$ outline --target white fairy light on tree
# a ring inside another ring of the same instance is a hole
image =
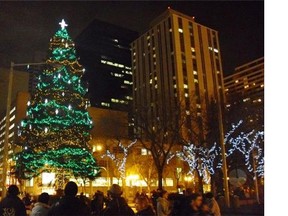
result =
[[[120,177],[123,179],[125,179],[126,175],[126,164],[129,151],[130,148],[135,144],[136,144],[137,140],[136,140],[132,142],[127,146],[128,147],[124,146],[121,142],[118,143],[118,147],[122,149],[124,154],[119,157],[115,155],[116,154],[109,151],[111,150],[107,150],[106,153],[107,154],[102,155],[101,158],[108,157],[114,162],[120,174]]]

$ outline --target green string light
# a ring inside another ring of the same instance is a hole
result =
[[[45,170],[45,166],[68,169],[76,177],[81,177],[94,178],[98,172],[95,172],[98,168],[95,160],[88,150],[89,148],[88,141],[92,138],[89,132],[92,128],[92,120],[87,110],[87,106],[88,102],[85,96],[87,89],[83,87],[81,80],[84,70],[77,60],[74,44],[65,27],[56,32],[50,41],[49,50],[49,56],[46,61],[47,66],[38,77],[38,82],[34,95],[32,95],[27,111],[27,117],[20,122],[18,135],[19,145],[26,148],[17,155],[16,166],[19,177],[27,179],[38,175]]]

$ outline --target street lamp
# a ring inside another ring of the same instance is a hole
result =
[[[42,65],[46,64],[45,62],[39,63],[26,63],[16,64],[13,62],[11,62],[10,67],[9,79],[8,84],[7,104],[6,111],[5,133],[4,142],[3,162],[2,177],[2,199],[5,195],[6,197],[6,182],[8,163],[7,164],[8,158],[8,152],[9,136],[10,118],[9,119],[10,114],[11,104],[12,86],[14,70],[14,67],[20,66],[37,65]]]

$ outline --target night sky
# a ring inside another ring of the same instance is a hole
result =
[[[148,28],[150,22],[160,14],[166,10],[168,6],[175,10],[196,18],[196,22],[214,29],[219,32],[220,44],[224,74],[229,74],[233,73],[235,67],[260,57],[264,56],[264,1],[163,1],[111,1],[107,2],[101,1],[77,2],[66,1],[60,2],[47,2],[39,1],[37,2],[0,2],[0,24],[1,28],[0,39],[0,67],[9,66],[11,61],[17,63],[34,62],[34,53],[47,51],[50,38],[55,34],[59,27],[58,23],[64,18],[68,24],[68,31],[73,39],[94,19],[97,19],[121,26],[135,31],[142,32]]]

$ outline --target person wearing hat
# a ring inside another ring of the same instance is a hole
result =
[[[57,202],[51,207],[48,213],[48,216],[81,216],[90,215],[89,211],[88,210],[88,206],[78,198],[76,196],[78,191],[78,187],[76,183],[72,181],[71,181],[66,184],[64,191],[64,196]]]
[[[10,185],[7,191],[7,195],[0,203],[0,215],[3,216],[26,216],[26,209],[24,204],[18,196],[20,193],[19,188],[15,185]]]
[[[108,191],[108,195],[110,196],[111,200],[107,205],[106,208],[103,209],[100,214],[102,216],[124,216],[122,215],[129,216],[133,216],[135,215],[133,211],[128,205],[125,199],[122,197],[121,196],[123,192],[120,186],[114,183]]]

